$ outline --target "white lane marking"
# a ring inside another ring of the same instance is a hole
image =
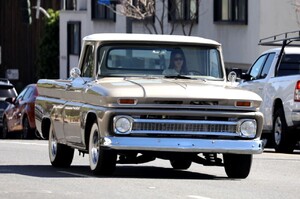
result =
[[[53,192],[49,190],[31,190],[33,191],[29,190],[15,190],[13,191],[0,191],[0,194],[4,194],[19,193],[37,193],[48,194],[52,194]]]
[[[63,171],[58,171],[58,172],[70,175],[81,177],[85,177],[89,178],[93,176],[88,175],[75,173],[71,172]]]
[[[188,195],[189,198],[200,199],[212,199],[210,198],[201,196],[193,195]]]
[[[46,143],[38,143],[28,142],[14,141],[1,141],[0,143],[9,144],[16,144],[31,145],[44,146],[48,146],[48,144]]]

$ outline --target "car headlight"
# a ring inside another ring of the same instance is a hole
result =
[[[132,128],[132,123],[133,119],[131,117],[127,116],[117,116],[115,117],[114,118],[114,129],[115,133],[120,134],[129,134]]]
[[[247,120],[243,120],[239,121],[239,131],[241,135],[241,136],[246,137],[252,138],[255,137],[257,129],[257,125],[256,120],[252,119],[245,119]]]

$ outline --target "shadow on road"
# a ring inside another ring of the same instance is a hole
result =
[[[278,154],[276,153],[280,154],[281,153],[275,152],[275,150],[271,148],[265,148],[263,152],[264,153],[271,153]],[[292,154],[290,155],[294,154],[297,155],[298,154],[299,155],[300,154],[300,150],[298,149],[296,150],[295,150],[291,153],[284,153],[287,154]]]
[[[188,179],[207,180],[230,179],[225,177],[219,177],[212,175],[205,174],[193,172],[186,170],[185,171],[179,170],[175,170],[171,168],[166,168],[151,166],[117,166],[115,173],[111,176],[94,176],[91,172],[89,166],[72,166],[69,168],[55,168],[51,166],[45,165],[0,165],[0,174],[17,174],[35,177],[44,178],[76,178],[80,177],[84,178],[88,177],[95,178],[131,178],[168,179]]]

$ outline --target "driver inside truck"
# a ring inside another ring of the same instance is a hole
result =
[[[166,69],[163,71],[163,75],[183,75],[187,74],[186,61],[183,51],[180,49],[175,49],[171,52],[170,59],[170,63],[168,69]]]

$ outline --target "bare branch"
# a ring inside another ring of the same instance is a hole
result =
[[[155,7],[155,0],[141,0],[137,1],[136,5],[133,5],[131,0],[126,0],[122,2],[123,8],[124,9],[120,12],[124,15],[128,17],[130,17],[141,20],[146,18],[149,17],[153,16]]]
[[[132,18],[138,20],[142,22],[149,33],[161,34],[165,34],[165,30],[166,20],[170,25],[169,34],[173,34],[177,27],[181,27],[182,31],[184,35],[191,35],[194,26],[197,21],[198,11],[194,10],[189,10],[188,17],[187,14],[183,15],[183,8],[182,6],[185,5],[186,1],[168,0],[122,0],[121,3],[122,9],[117,10],[114,5],[105,5],[117,14]],[[156,7],[155,3],[160,1],[161,12],[157,15]],[[194,8],[198,9],[201,0],[198,0]],[[167,21],[170,15],[170,21]],[[155,21],[151,20],[153,16]]]

